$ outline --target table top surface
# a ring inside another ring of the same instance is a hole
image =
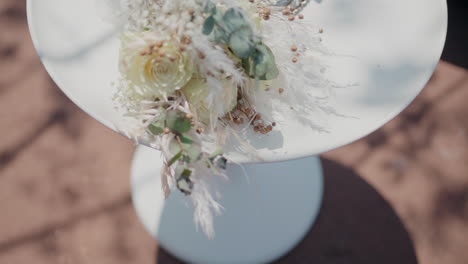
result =
[[[276,161],[316,155],[352,142],[372,132],[392,119],[406,107],[419,93],[429,79],[438,63],[445,41],[447,26],[447,6],[444,0],[335,0],[331,1],[313,1],[302,11],[306,14],[304,21],[324,30],[320,37],[324,46],[332,55],[310,59],[323,61],[326,72],[323,82],[330,82],[341,88],[332,88],[326,93],[331,95],[324,105],[318,105],[322,100],[309,98],[302,104],[317,104],[317,111],[313,111],[302,117],[290,109],[291,105],[276,103],[272,115],[278,125],[273,133],[262,137],[249,130],[245,133],[238,131],[247,142],[256,149],[260,158],[265,161]],[[127,127],[129,122],[122,112],[117,111],[112,100],[117,88],[111,84],[118,79],[119,40],[116,28],[103,20],[96,10],[96,0],[43,0],[28,2],[28,17],[33,41],[50,75],[67,96],[81,108],[102,123],[116,130]],[[252,155],[247,155],[231,144],[225,146],[226,156],[237,162],[252,162]],[[320,93],[321,87],[301,87],[305,90],[315,89],[313,93]],[[323,73],[310,72],[319,76]]]

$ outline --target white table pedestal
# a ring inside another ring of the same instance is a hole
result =
[[[218,190],[222,196],[219,200],[225,209],[223,214],[214,218],[216,236],[210,241],[195,225],[193,219],[193,210],[189,199],[179,192],[175,190],[168,200],[164,200],[161,189],[160,170],[162,163],[160,152],[146,147],[138,147],[134,157],[132,169],[132,194],[134,206],[142,222],[166,250],[180,259],[192,263],[237,263],[268,263],[286,254],[298,244],[309,230],[317,216],[321,205],[323,193],[323,175],[319,158],[315,157],[285,162],[244,165],[247,177],[239,165],[230,165],[228,169],[229,181],[222,179],[216,180]]]

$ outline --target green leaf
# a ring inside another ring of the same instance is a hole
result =
[[[184,134],[180,135],[179,137],[182,143],[187,144],[193,144],[193,140],[191,136]]]
[[[210,35],[213,31],[215,24],[215,20],[213,16],[211,14],[205,21],[203,27],[203,34],[206,35]]]
[[[253,33],[250,27],[244,26],[243,26],[231,34],[229,40],[229,46],[233,52],[236,56],[242,59],[247,58],[255,51],[255,48],[253,38]]]
[[[249,77],[260,80],[270,80],[274,79],[279,75],[279,71],[276,65],[275,58],[271,50],[267,46],[261,43],[256,46],[256,49],[250,57],[242,61],[242,66],[245,70],[246,73]]]
[[[259,78],[259,79],[267,73],[269,66],[268,62],[265,61],[265,54],[257,49],[254,60],[255,62],[255,77]]]
[[[233,32],[244,26],[249,27],[249,24],[245,17],[243,10],[239,8],[229,8],[225,13],[223,17],[223,21],[225,29],[229,35]]]
[[[180,151],[173,157],[171,159],[168,163],[169,168],[171,166],[182,157],[183,153],[182,149],[181,151]]]
[[[166,124],[169,129],[171,129],[171,131],[175,133],[180,133],[178,134],[189,132],[192,127],[191,120],[185,117],[185,114],[182,112],[174,110],[171,110],[167,112],[166,119]]]
[[[178,142],[176,138],[173,138],[169,144],[169,153],[174,154],[172,153],[177,153],[183,151],[183,150]]]
[[[147,127],[147,130],[153,135],[158,136],[156,135],[161,135],[164,131],[164,123],[161,119],[160,121],[155,122],[151,124]]]
[[[184,133],[189,132],[192,126],[191,121],[187,119],[186,119],[181,118],[177,119],[171,127],[171,129],[179,133]]]
[[[184,169],[181,175],[181,177],[185,178],[189,178],[191,176],[192,172],[192,171],[188,169]]]
[[[217,11],[216,4],[215,4],[210,0],[208,0],[206,3],[205,9],[205,13],[209,13],[216,14]]]
[[[189,156],[187,155],[183,155],[182,157],[182,161],[188,164],[189,162],[190,164],[191,160]]]
[[[267,70],[263,71],[265,72],[257,73],[257,78],[258,76],[260,80],[270,80],[274,79],[279,75],[279,71],[277,67],[274,55],[270,48],[262,43],[262,44],[257,45],[257,51],[262,54],[262,56],[258,58],[259,62],[257,62],[257,65],[261,65],[260,68],[263,67]]]
[[[175,138],[171,141],[169,145],[169,149],[170,153],[177,153],[182,152],[182,156],[178,159],[180,160],[181,158],[184,162],[188,163],[200,160],[200,159],[202,155],[202,151],[201,146],[193,141],[193,139],[186,135],[180,135],[182,136],[178,136],[182,144],[182,145],[178,142],[177,138]]]
[[[202,155],[202,150],[200,145],[196,144],[192,144],[192,145],[186,147],[185,151],[185,155],[186,155],[189,161],[187,162],[192,162],[200,160],[200,159]]]
[[[154,124],[152,124],[148,126],[148,129],[151,134],[155,135],[159,135],[163,133],[164,132],[164,128],[158,126]]]
[[[223,43],[223,44],[227,43],[228,39],[228,36],[225,31],[223,31],[221,27],[216,26],[213,31],[213,33],[211,36],[212,41],[216,42],[217,43]]]

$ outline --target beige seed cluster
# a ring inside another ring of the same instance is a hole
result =
[[[261,114],[256,112],[246,98],[239,92],[237,106],[229,113],[223,118],[227,121],[232,121],[234,124],[241,125],[247,122],[250,122],[250,124],[253,128],[254,131],[262,134],[266,134],[272,131],[274,126],[276,126],[276,122],[269,124],[262,118]]]
[[[292,5],[292,4],[284,8],[281,12],[282,15],[286,16],[289,21],[293,21],[297,18],[296,17],[300,19],[304,19],[304,15],[298,12],[307,4],[307,0],[301,0],[300,7],[298,8]],[[271,16],[272,12],[270,8],[266,7],[262,9],[261,9],[259,13],[261,17],[264,20],[269,20]],[[250,3],[255,3],[255,0],[249,0]]]

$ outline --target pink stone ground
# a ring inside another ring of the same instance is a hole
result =
[[[0,141],[0,263],[75,263],[79,264],[96,263],[178,263],[175,259],[163,251],[140,224],[131,205],[129,179],[130,161],[135,148],[128,140],[112,132],[82,112],[66,98],[54,84],[42,66],[33,48],[27,27],[24,0],[1,0],[0,5],[0,129],[2,137]],[[301,245],[279,262],[286,263],[415,263],[414,254],[422,264],[468,263],[468,103],[468,71],[442,61],[426,89],[407,110],[380,130],[357,142],[324,155],[326,163],[328,187],[322,212],[318,222]],[[382,261],[370,261],[371,256]]]

